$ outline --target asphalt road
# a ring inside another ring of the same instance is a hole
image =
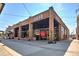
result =
[[[4,44],[11,48],[17,52],[24,56],[64,56],[65,53],[69,46],[71,42],[71,40],[65,40],[59,41],[55,44],[48,44],[47,41],[32,41],[20,40],[8,39],[4,40],[3,38],[2,43]]]

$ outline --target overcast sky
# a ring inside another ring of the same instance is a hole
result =
[[[30,16],[36,15],[37,14],[46,10],[51,6],[52,6],[57,13],[65,24],[67,24],[65,25],[69,28],[70,32],[73,32],[73,30],[75,34],[76,24],[76,9],[78,9],[79,8],[79,4],[75,3],[77,4],[71,4],[73,3],[70,4],[66,3],[68,4],[64,3],[66,4],[59,3],[57,4],[53,3],[55,4],[51,3],[45,3],[43,4],[39,3],[41,4],[35,3],[37,4],[32,3],[28,3],[24,4],[18,3],[14,4],[16,3],[8,3],[10,4],[5,4],[5,6],[1,14],[0,15],[0,30],[4,30],[10,25],[12,25],[18,23],[18,22],[28,18]]]

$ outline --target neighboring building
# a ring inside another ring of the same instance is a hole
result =
[[[13,39],[14,36],[13,35],[12,27],[10,26],[9,25],[5,32],[6,34],[5,33],[6,38],[11,39]]]
[[[4,3],[0,3],[0,13],[1,13],[3,9],[5,4]]]
[[[77,39],[79,40],[79,14],[77,17],[77,27],[76,31],[77,35]]]
[[[14,26],[9,27],[11,32],[11,29],[13,31],[12,35],[13,33],[13,38],[16,39],[26,39],[27,37],[27,40],[35,40],[32,38],[36,38],[36,40],[41,40],[46,39],[44,40],[48,39],[49,42],[55,40],[59,40],[68,39],[69,35],[69,30],[66,25],[65,25],[61,19],[57,14],[51,6],[49,9],[45,11],[34,16],[30,17],[27,19],[23,21],[13,25]]]
[[[69,38],[76,39],[76,34],[73,34],[68,36],[71,37]]]
[[[0,39],[3,38],[4,38],[4,31],[1,31],[0,29]]]

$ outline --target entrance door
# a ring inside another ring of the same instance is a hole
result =
[[[59,30],[57,29],[55,29],[55,40],[58,41],[59,41]]]
[[[39,29],[34,31],[34,37],[36,37],[36,40],[46,40],[47,38],[47,29],[46,29],[42,28],[44,29]]]
[[[42,38],[47,38],[45,36],[46,35],[47,28],[49,28],[49,18],[43,19],[35,22],[33,22],[33,30],[34,30],[34,33],[37,39],[36,40],[42,40]],[[37,32],[35,33],[35,32]],[[38,29],[38,30],[37,29]],[[37,31],[36,30],[37,30]],[[42,32],[43,31],[43,32]],[[37,33],[37,34],[36,34]]]

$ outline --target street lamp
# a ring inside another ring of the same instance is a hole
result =
[[[5,4],[4,3],[0,3],[0,13],[1,13],[3,9]]]
[[[77,9],[76,10],[76,14],[77,24],[77,28],[76,32],[77,36],[77,39],[79,39],[79,33],[78,35],[79,31],[79,8]]]

